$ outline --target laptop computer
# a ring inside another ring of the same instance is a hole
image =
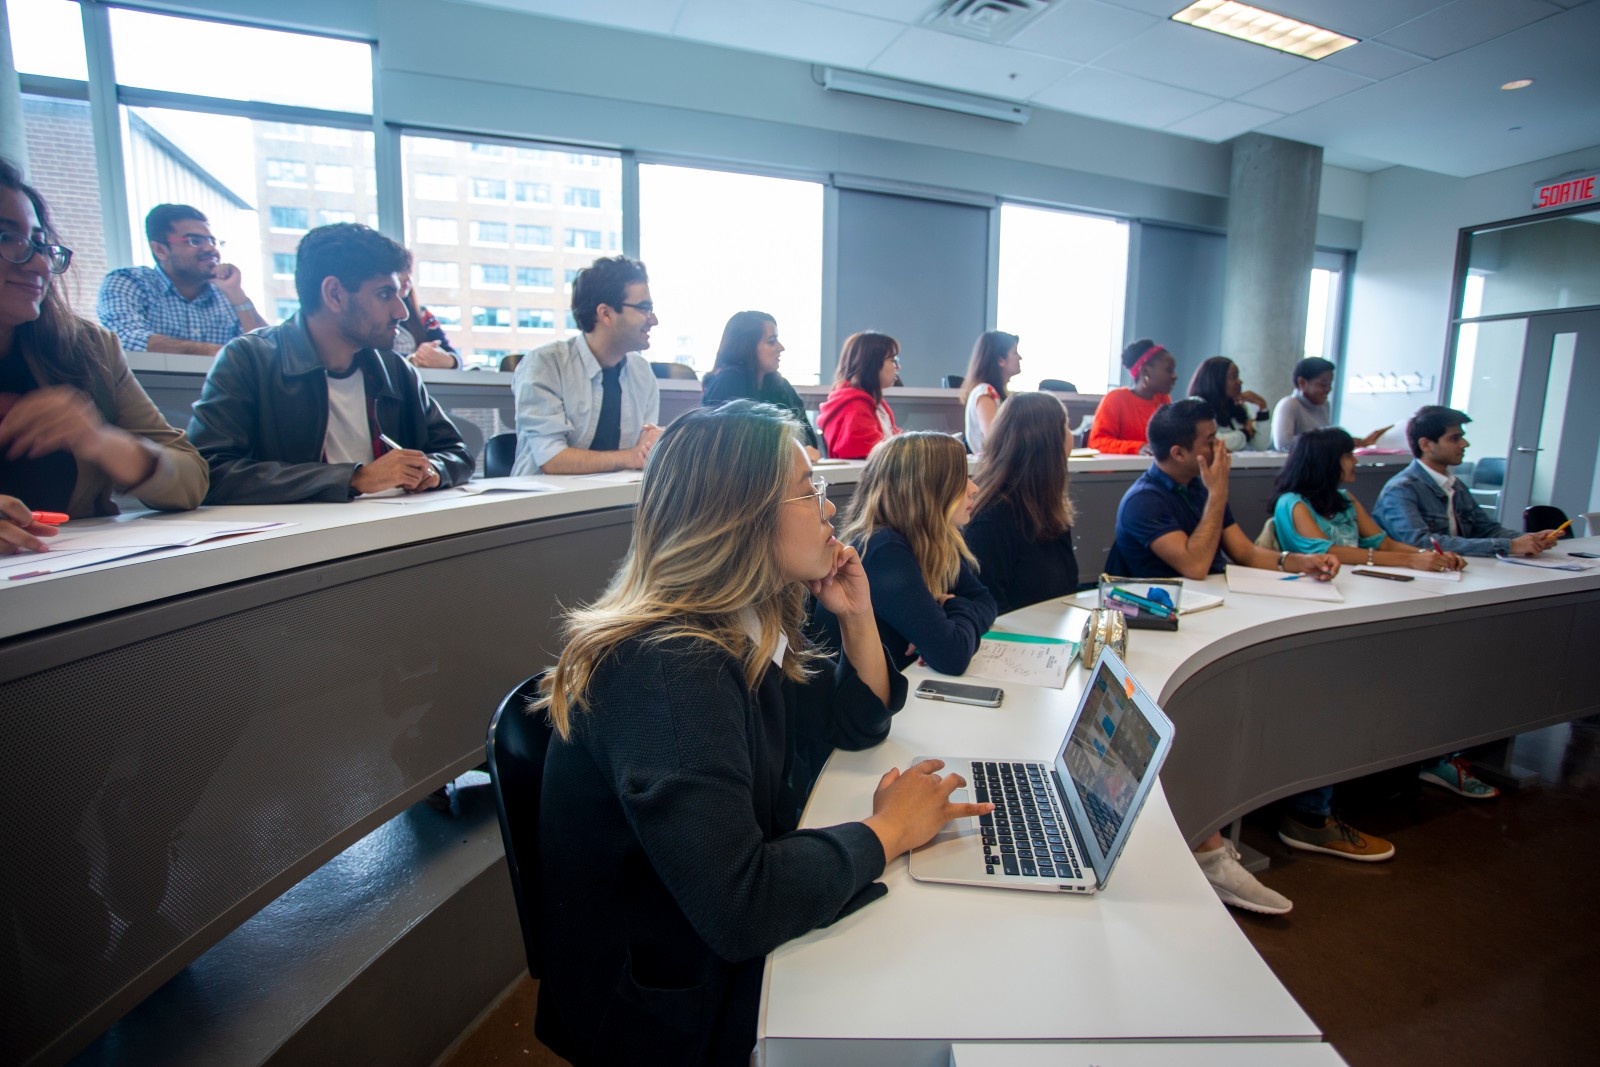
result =
[[[970,784],[951,799],[995,803],[996,811],[981,817],[955,820],[929,843],[910,853],[910,874],[918,881],[1052,892],[1094,893],[1105,887],[1173,741],[1174,725],[1111,649],[1102,651],[1061,744],[1049,763],[1036,758],[943,757],[946,772],[960,773]]]

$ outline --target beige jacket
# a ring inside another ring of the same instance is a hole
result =
[[[80,459],[77,463],[77,479],[68,510],[73,519],[119,513],[111,498],[114,491],[129,492],[150,508],[164,510],[188,510],[200,506],[209,485],[209,466],[182,432],[169,425],[131,372],[115,335],[95,324],[85,324],[91,332],[92,361],[96,377],[90,396],[105,421],[139,438],[156,459],[155,471],[143,482],[134,486],[115,486],[99,467]],[[19,349],[39,386],[60,384],[60,379],[26,343]]]

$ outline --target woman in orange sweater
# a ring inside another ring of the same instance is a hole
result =
[[[1130,387],[1116,388],[1106,394],[1094,415],[1088,446],[1107,454],[1148,454],[1147,425],[1155,411],[1171,401],[1170,392],[1177,380],[1176,358],[1163,347],[1148,339],[1140,339],[1129,344],[1122,352],[1121,361],[1135,384]]]

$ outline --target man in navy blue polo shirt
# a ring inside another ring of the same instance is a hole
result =
[[[1198,580],[1223,571],[1228,560],[1241,565],[1315,575],[1320,580],[1330,579],[1340,567],[1333,556],[1276,552],[1258,546],[1237,526],[1228,503],[1230,455],[1226,449],[1216,449],[1216,419],[1209,405],[1202,399],[1190,398],[1159,408],[1148,424],[1148,439],[1156,461],[1126,492],[1118,508],[1115,542],[1107,563],[1109,573],[1129,577],[1185,577]]]

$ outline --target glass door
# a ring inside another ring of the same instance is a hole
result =
[[[1573,516],[1596,509],[1596,458],[1600,450],[1600,420],[1593,419],[1593,398],[1600,395],[1600,311],[1531,316],[1527,323],[1506,471],[1501,523],[1519,528],[1522,509],[1531,504],[1552,504]]]

